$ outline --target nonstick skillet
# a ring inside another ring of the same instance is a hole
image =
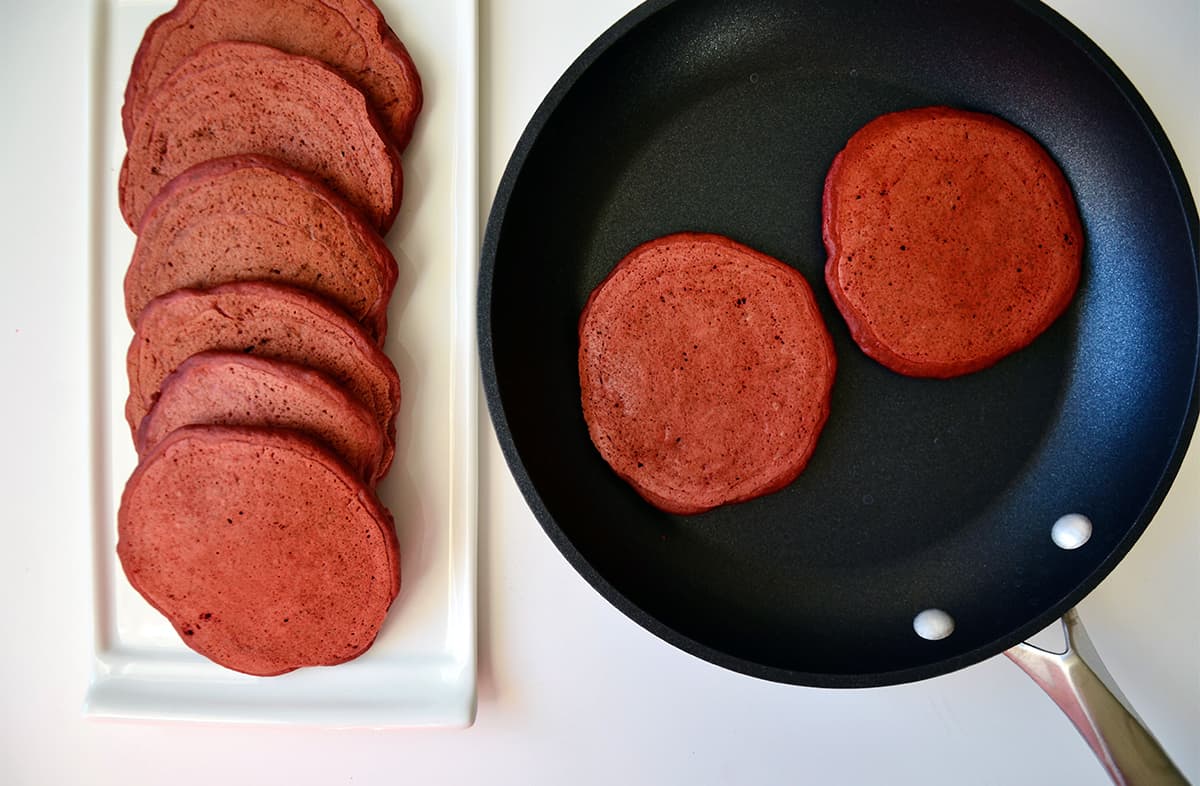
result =
[[[1198,335],[1197,214],[1178,162],[1151,111],[1114,64],[1071,24],[1038,3],[931,0],[651,0],[604,33],[559,80],[526,128],[502,180],[484,239],[479,292],[479,338],[486,395],[499,440],[519,486],[548,535],[585,579],[629,617],[674,645],[721,666],[778,682],[830,687],[863,687],[919,680],[958,669],[1014,647],[1069,610],[1111,571],[1148,525],[1178,469],[1196,420]],[[624,254],[645,240],[685,229],[725,234],[796,267],[812,284],[836,345],[839,369],[828,423],[806,472],[781,492],[697,516],[674,517],[653,509],[612,473],[591,444],[581,412],[576,364],[577,320],[588,295]],[[984,371],[949,381],[909,379],[880,367],[855,347],[822,282],[821,189],[830,161],[852,133],[880,113],[936,103],[994,113],[1032,133],[1058,162],[1073,187],[1085,228],[1084,278],[1071,309],[1032,345]]]

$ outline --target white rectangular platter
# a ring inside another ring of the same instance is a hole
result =
[[[173,4],[132,0],[98,0],[93,7],[95,19],[91,165],[93,393],[95,660],[84,708],[89,715],[126,718],[361,727],[471,725],[476,697],[476,584],[477,368],[474,322],[478,219],[477,134],[477,12],[475,0],[376,0],[417,64],[426,99],[413,141],[403,156],[405,190],[398,219],[386,239],[399,264],[399,278],[391,304],[386,351],[398,369],[403,390],[395,464],[379,488],[380,498],[395,516],[402,557],[402,589],[373,648],[357,660],[334,667],[304,669],[274,678],[254,678],[215,666],[183,645],[170,625],[130,587],[116,558],[116,508],[136,458],[122,409],[128,390],[123,359],[132,334],[124,313],[122,279],[135,242],[117,207],[117,177],[125,150],[119,113],[130,65],[147,23]]]

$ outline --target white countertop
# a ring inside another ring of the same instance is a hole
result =
[[[480,470],[479,703],[477,725],[465,731],[364,731],[91,721],[80,713],[89,670],[89,549],[87,270],[88,16],[84,0],[4,3],[0,40],[0,156],[4,286],[0,286],[0,351],[9,371],[0,398],[7,413],[2,458],[6,540],[0,555],[5,643],[0,653],[0,782],[8,784],[416,783],[559,784],[668,783],[711,784],[787,783],[1058,784],[1105,783],[1104,774],[1068,721],[1023,674],[1002,657],[936,680],[886,689],[835,691],[775,685],[721,670],[672,648],[621,615],[589,587],[554,549],[517,492],[483,411]],[[1193,447],[1158,517],[1127,558],[1080,607],[1090,634],[1120,686],[1186,775],[1200,779],[1200,452]],[[512,147],[544,93],[581,50],[636,2],[629,0],[480,0],[481,198],[484,215]],[[1200,5],[1193,0],[1052,0],[1051,4],[1093,38],[1137,86],[1166,129],[1194,189],[1200,188]]]

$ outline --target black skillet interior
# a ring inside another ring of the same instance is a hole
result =
[[[938,0],[680,0],[642,5],[590,47],[548,96],[518,145],[493,208],[484,246],[479,307],[482,364],[490,412],[515,478],[549,536],[584,577],[631,618],[679,647],[726,667],[777,681],[826,686],[868,686],[920,679],[969,665],[1031,635],[1081,598],[1110,571],[1149,522],[1177,469],[1195,421],[1198,319],[1196,213],[1175,156],[1141,98],[1098,49],[1055,13],[1035,4]],[[674,517],[651,508],[609,470],[589,441],[579,404],[576,321],[589,293],[626,252],[642,241],[682,229],[722,233],[792,264],[813,284],[840,359],[830,419],[806,473],[778,494],[693,517]],[[824,175],[833,157],[854,131],[880,113],[935,103],[995,113],[1031,132],[1059,162],[1073,186],[1087,233],[1082,287],[1070,311],[1029,348],[980,373],[949,381],[914,380],[889,372],[858,351],[824,288],[820,201]],[[1060,551],[1048,536],[1053,521],[1071,511],[1092,518],[1095,534],[1081,550]],[[913,616],[927,607],[947,610],[957,622],[954,633],[942,641],[924,641],[913,632]]]

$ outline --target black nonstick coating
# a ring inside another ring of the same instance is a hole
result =
[[[479,337],[486,394],[497,434],[518,485],[549,536],[580,574],[624,613],[662,638],[724,667],[780,682],[843,687],[905,682],[951,671],[993,655],[1037,631],[1082,598],[1115,566],[1147,525],[1174,477],[1195,422],[1198,337],[1197,214],[1178,162],[1146,104],[1102,52],[1062,18],[1037,3],[933,0],[677,0],[645,3],[604,34],[560,79],[522,136],[499,189],[485,237],[479,291]],[[722,233],[793,265],[811,282],[836,345],[839,365],[830,418],[808,469],[783,492],[693,517],[668,516],[645,503],[607,467],[589,440],[579,402],[577,320],[588,295],[624,254],[644,240],[682,230]],[[1087,235],[1083,280],[1071,309],[1031,346],[985,371],[948,381],[910,379],[885,370],[855,347],[822,282],[821,191],[828,164],[853,132],[880,113],[937,103],[997,114],[1032,133],[1059,163],[1074,189]],[[1090,516],[1095,532],[1084,548],[1065,552],[1050,540],[1051,524],[1066,512]],[[957,629],[941,642],[915,636],[913,616],[928,607],[948,611]]]

